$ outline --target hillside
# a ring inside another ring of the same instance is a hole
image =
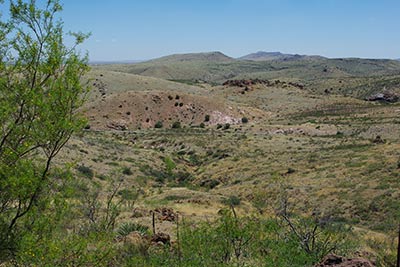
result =
[[[313,58],[312,60],[262,61],[238,60],[219,61],[203,60],[186,60],[180,61],[173,56],[169,58],[130,65],[111,65],[95,66],[94,69],[102,71],[107,70],[118,72],[127,73],[193,84],[200,82],[206,82],[214,85],[221,84],[229,79],[277,79],[300,82],[306,84],[306,90],[310,90],[314,93],[323,94],[328,90],[335,94],[348,95],[360,98],[366,97],[366,93],[360,92],[364,87],[368,88],[368,94],[380,93],[384,88],[385,84],[379,82],[381,79],[391,81],[387,89],[398,91],[398,85],[397,78],[400,73],[400,62],[395,60],[363,59],[353,58],[339,59]]]
[[[240,57],[239,60],[263,61],[278,61],[299,60],[313,60],[322,59],[325,57],[319,56],[310,56],[306,55],[290,54],[286,54],[279,52],[270,52],[258,51],[260,52],[253,53]]]
[[[146,62],[157,63],[170,63],[179,62],[198,61],[219,62],[225,62],[234,61],[234,59],[230,57],[229,57],[222,53],[217,51],[213,51],[215,52],[196,53],[178,54],[170,55],[155,59]]]
[[[140,92],[129,91],[124,93],[118,93],[113,95],[91,103],[86,106],[85,116],[89,117],[89,124],[91,129],[96,130],[134,130],[139,129],[154,128],[157,122],[161,122],[160,127],[171,128],[173,124],[179,122],[179,127],[188,126],[198,126],[203,123],[206,126],[214,126],[218,124],[240,124],[242,117],[252,117],[263,112],[254,113],[251,109],[234,106],[219,98],[191,95],[174,91],[165,91],[159,92],[155,91],[147,92],[144,91]]]
[[[260,61],[238,60],[216,61],[197,55],[174,56],[132,65],[117,65],[95,66],[89,74],[94,90],[88,102],[81,111],[88,121],[85,131],[71,140],[62,154],[61,164],[72,161],[79,163],[74,173],[83,181],[103,191],[118,180],[120,196],[134,195],[134,205],[122,206],[117,225],[122,228],[128,222],[152,228],[151,212],[156,212],[156,230],[167,234],[173,242],[178,241],[175,216],[200,228],[203,222],[218,222],[222,213],[234,205],[234,212],[241,219],[251,215],[252,220],[280,220],[277,211],[284,200],[294,218],[310,218],[336,227],[334,236],[348,233],[342,229],[354,229],[341,241],[358,246],[363,253],[382,253],[377,244],[385,248],[385,253],[392,253],[389,241],[399,218],[398,150],[400,145],[399,103],[385,103],[365,101],[365,97],[384,90],[400,93],[400,62],[392,60],[342,59],[317,58],[312,60]],[[86,172],[92,173],[88,179]]]
[[[143,76],[127,73],[104,70],[104,69],[99,70],[94,67],[86,76],[85,79],[89,82],[93,89],[91,91],[89,97],[91,101],[99,98],[117,93],[127,92],[156,91],[165,90],[185,93],[198,94],[206,94],[208,90],[200,86],[191,85],[147,76]]]

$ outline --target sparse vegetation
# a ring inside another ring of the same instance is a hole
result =
[[[141,63],[97,65],[83,77],[87,70],[87,59],[62,44],[62,24],[54,23],[52,15],[61,9],[57,1],[51,0],[45,10],[38,10],[35,0],[12,3],[11,24],[0,24],[0,73],[0,137],[0,266],[17,266],[313,266],[331,252],[351,258],[356,253],[376,260],[378,267],[394,266],[396,254],[396,233],[400,216],[400,177],[399,173],[400,123],[398,115],[399,104],[363,101],[385,88],[400,94],[400,63],[388,60],[309,58],[267,61],[234,60],[218,52],[172,56]],[[84,105],[83,98],[89,90],[81,83],[87,80],[95,87]],[[23,37],[27,29],[40,25],[43,33],[29,31],[30,38]],[[78,44],[88,36],[74,33]]]

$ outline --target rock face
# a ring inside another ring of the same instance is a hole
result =
[[[114,130],[123,131],[128,130],[127,123],[125,120],[115,120],[117,121],[112,121],[107,123],[107,127]]]
[[[288,82],[277,80],[272,81],[268,80],[256,79],[244,79],[242,80],[228,80],[222,84],[224,85],[222,86],[239,87],[243,87],[247,88],[246,92],[251,86],[258,85],[273,86],[286,87],[290,86],[295,87],[300,89],[304,89],[304,85],[299,83],[292,82]]]
[[[392,92],[388,92],[388,91],[386,92],[378,93],[366,98],[367,101],[379,101],[383,102],[394,103],[399,101],[399,96],[396,94]]]
[[[331,254],[331,255],[326,256],[322,262],[314,266],[317,267],[329,267],[327,266],[334,267],[373,267],[377,266],[373,264],[373,263],[366,259],[362,258],[346,258],[339,256]]]
[[[165,207],[163,208],[158,208],[153,211],[157,214],[158,214],[158,219],[162,221],[166,221],[175,222],[177,217],[177,215],[174,211],[174,210],[170,208],[165,208]]]

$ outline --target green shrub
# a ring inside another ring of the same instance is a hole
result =
[[[179,121],[177,121],[173,123],[171,127],[171,128],[176,129],[180,129],[181,127],[181,122]]]
[[[244,117],[241,119],[242,123],[248,123],[248,121],[249,121],[247,117]]]
[[[239,197],[232,195],[233,196],[229,196],[226,200],[225,198],[222,202],[227,205],[230,206],[239,206],[241,202],[241,199]]]
[[[117,238],[121,238],[126,236],[133,232],[138,232],[142,235],[147,235],[149,232],[149,227],[148,227],[144,225],[132,222],[125,222],[118,227],[116,231]]]
[[[213,189],[220,184],[220,181],[219,181],[215,179],[208,179],[201,181],[200,186],[203,187],[210,189]]]
[[[173,160],[169,157],[165,157],[164,160],[164,164],[165,162],[166,169],[168,173],[172,172],[172,170],[176,168],[176,165]]]
[[[94,177],[94,173],[92,169],[91,168],[84,165],[79,165],[76,169],[83,175],[88,178],[90,178],[90,179]]]
[[[210,120],[210,115],[206,114],[208,115],[205,115],[204,122],[209,122]]]
[[[136,200],[138,196],[138,193],[136,191],[129,189],[123,189],[119,191],[118,190],[118,195],[122,198],[120,199],[127,200]]]
[[[157,121],[155,125],[154,124],[154,128],[162,128],[163,126],[163,125],[162,121]]]
[[[124,167],[122,170],[122,173],[126,175],[132,175],[133,174],[132,170],[128,167]]]

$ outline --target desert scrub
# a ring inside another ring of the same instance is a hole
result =
[[[122,238],[127,236],[131,233],[134,232],[138,232],[139,234],[144,236],[149,234],[149,227],[144,225],[132,222],[124,222],[126,223],[122,223],[116,230],[116,234],[117,238]]]
[[[137,254],[127,259],[131,265],[152,266],[239,266],[266,266],[273,267],[302,266],[312,266],[320,260],[320,256],[313,255],[300,248],[300,243],[296,238],[292,238],[291,234],[279,220],[273,219],[263,219],[252,217],[238,217],[233,209],[221,210],[219,217],[214,221],[195,223],[186,220],[181,222],[179,236],[179,246],[172,247],[172,251],[168,248],[162,249],[144,256]],[[342,247],[338,246],[335,252],[343,252]]]
[[[177,121],[175,122],[171,125],[172,130],[173,129],[178,129],[182,128],[181,123],[180,121]]]
[[[84,176],[91,179],[92,178],[94,177],[94,173],[92,169],[91,168],[84,165],[80,165],[76,168],[79,173],[80,173]]]
[[[232,195],[233,196],[229,196],[229,197],[222,200],[222,203],[229,206],[239,206],[241,202],[241,200],[238,196]]]
[[[123,167],[122,172],[123,174],[128,175],[132,175],[133,174],[132,170],[128,167]]]
[[[154,128],[162,128],[163,127],[163,123],[161,121],[157,121],[155,125],[154,124]]]

